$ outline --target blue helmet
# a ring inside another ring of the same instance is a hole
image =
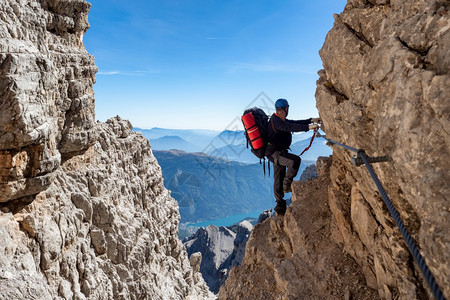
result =
[[[288,101],[285,99],[278,99],[275,103],[275,108],[282,108],[289,107]]]

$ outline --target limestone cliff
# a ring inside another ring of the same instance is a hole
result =
[[[450,103],[450,21],[448,1],[421,0],[349,0],[343,13],[336,15],[334,27],[328,34],[320,54],[325,68],[319,72],[316,94],[317,105],[327,136],[352,147],[365,149],[369,156],[390,155],[393,161],[373,165],[375,170],[420,250],[446,297],[450,298],[450,214],[450,170],[448,166],[450,143],[449,129]],[[232,270],[229,279],[219,293],[220,298],[248,299],[248,295],[261,298],[288,299],[316,298],[343,299],[364,299],[372,297],[387,299],[428,299],[432,296],[421,274],[404,244],[403,239],[365,168],[352,165],[350,160],[354,153],[334,145],[328,183],[323,177],[318,179],[327,192],[310,192],[318,181],[294,184],[295,199],[283,220],[273,218],[254,228],[248,244],[243,265]],[[350,264],[341,265],[332,257],[339,257]],[[358,273],[364,274],[364,278],[357,278]]]
[[[450,213],[450,170],[448,164],[450,145],[450,14],[450,1],[413,0],[391,1],[349,1],[345,10],[340,16],[335,16],[335,25],[328,35],[320,53],[325,70],[321,71],[316,93],[317,105],[328,136],[345,144],[364,149],[371,156],[390,155],[392,162],[375,164],[374,168],[406,225],[416,241],[427,263],[448,298],[450,294]],[[366,169],[354,167],[350,162],[351,153],[339,147],[333,147],[335,160],[331,170],[332,183],[329,202],[339,229],[335,237],[362,267],[369,286],[378,290],[382,298],[398,297],[411,299],[426,297],[427,286],[407,250],[400,234],[387,211]]]
[[[205,228],[201,227],[191,236],[182,241],[186,248],[187,252],[190,257],[196,253],[200,253],[202,257],[200,271],[208,286],[212,292],[217,293],[220,287],[225,281],[228,276],[229,271],[233,266],[240,265],[244,257],[246,244],[252,230],[253,226],[250,222],[244,220],[237,225],[235,232],[224,226],[218,227],[214,225],[210,225]]]
[[[227,271],[227,267],[229,267],[231,255],[233,251],[236,234],[228,228],[222,226],[218,227],[214,225],[210,225],[205,228],[202,227],[190,237],[183,241],[189,256],[195,253],[201,253],[202,259],[200,267],[200,271],[211,291],[217,293],[221,285],[225,280]]]
[[[193,259],[191,266],[184,247],[177,237],[179,215],[177,203],[163,186],[161,170],[153,155],[148,141],[139,134],[133,133],[131,124],[117,117],[102,123],[95,123],[93,86],[97,69],[93,57],[87,53],[82,42],[82,37],[89,26],[87,20],[90,4],[82,0],[5,0],[0,6],[0,203],[0,299],[187,299],[201,299],[214,297],[209,291],[198,270],[200,259]]]

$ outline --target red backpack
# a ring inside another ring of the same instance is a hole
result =
[[[251,145],[251,150],[253,154],[257,157],[261,159],[265,159],[265,153],[268,141],[268,125],[269,119],[265,112],[262,109],[255,107],[248,109],[244,111],[242,118],[241,118],[245,129],[245,133],[247,141],[247,149],[249,144]]]

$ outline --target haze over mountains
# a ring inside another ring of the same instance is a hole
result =
[[[151,129],[134,128],[134,131],[140,131],[145,137],[149,139],[152,149],[157,151],[174,150],[181,150],[187,152],[202,152],[208,155],[230,161],[236,161],[250,164],[255,163],[259,163],[259,159],[255,157],[247,147],[244,131],[233,131],[227,130],[223,131],[205,130],[165,129],[156,127]],[[315,162],[319,156],[327,156],[331,155],[331,149],[326,146],[326,141],[321,138],[315,140],[311,148],[302,155],[302,160]],[[308,145],[312,136],[312,132],[293,133],[293,142],[291,148],[293,153],[300,154]]]
[[[258,158],[254,156],[246,146],[246,139],[243,131],[183,130],[158,128],[146,129],[134,128],[134,131],[140,131],[150,142],[154,154],[162,169],[165,185],[179,204],[181,219],[182,224],[215,219],[269,209],[274,206],[273,191],[273,178],[269,176],[268,168],[264,176],[263,168]],[[315,163],[318,156],[327,156],[331,154],[331,150],[326,146],[324,139],[316,139],[311,149],[302,156],[302,163],[297,179],[306,167]],[[293,135],[292,152],[299,154],[308,145],[313,132],[305,132]]]
[[[272,189],[272,177],[264,176],[261,164],[245,164],[238,162],[231,162],[198,153],[187,153],[182,151],[172,150],[170,151],[153,151],[163,171],[164,185],[171,191],[171,195],[178,201],[182,223],[221,218],[232,215],[264,210],[271,208],[274,204]]]
[[[188,152],[199,152],[206,147],[209,142],[220,133],[219,131],[209,130],[200,130],[178,129],[167,129],[155,127],[151,129],[147,129],[135,128],[132,130],[136,131],[141,132],[144,137],[148,138],[151,144],[153,150],[169,150],[173,149],[182,150]],[[191,147],[196,147],[190,151],[183,148],[182,149],[183,145],[172,144],[175,137],[178,137],[180,142],[185,143],[189,143]]]

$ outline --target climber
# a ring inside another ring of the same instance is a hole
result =
[[[310,123],[319,123],[321,118],[311,118],[304,120],[290,120],[286,119],[289,111],[289,105],[287,99],[278,99],[275,104],[276,111],[270,118],[268,126],[268,145],[265,153],[269,160],[273,163],[274,173],[274,193],[276,200],[275,212],[279,215],[284,215],[286,210],[286,200],[283,199],[285,193],[291,192],[291,185],[294,178],[297,174],[300,166],[301,160],[299,156],[288,152],[290,146],[292,141],[292,132],[298,132],[312,130],[320,127],[319,125]]]

